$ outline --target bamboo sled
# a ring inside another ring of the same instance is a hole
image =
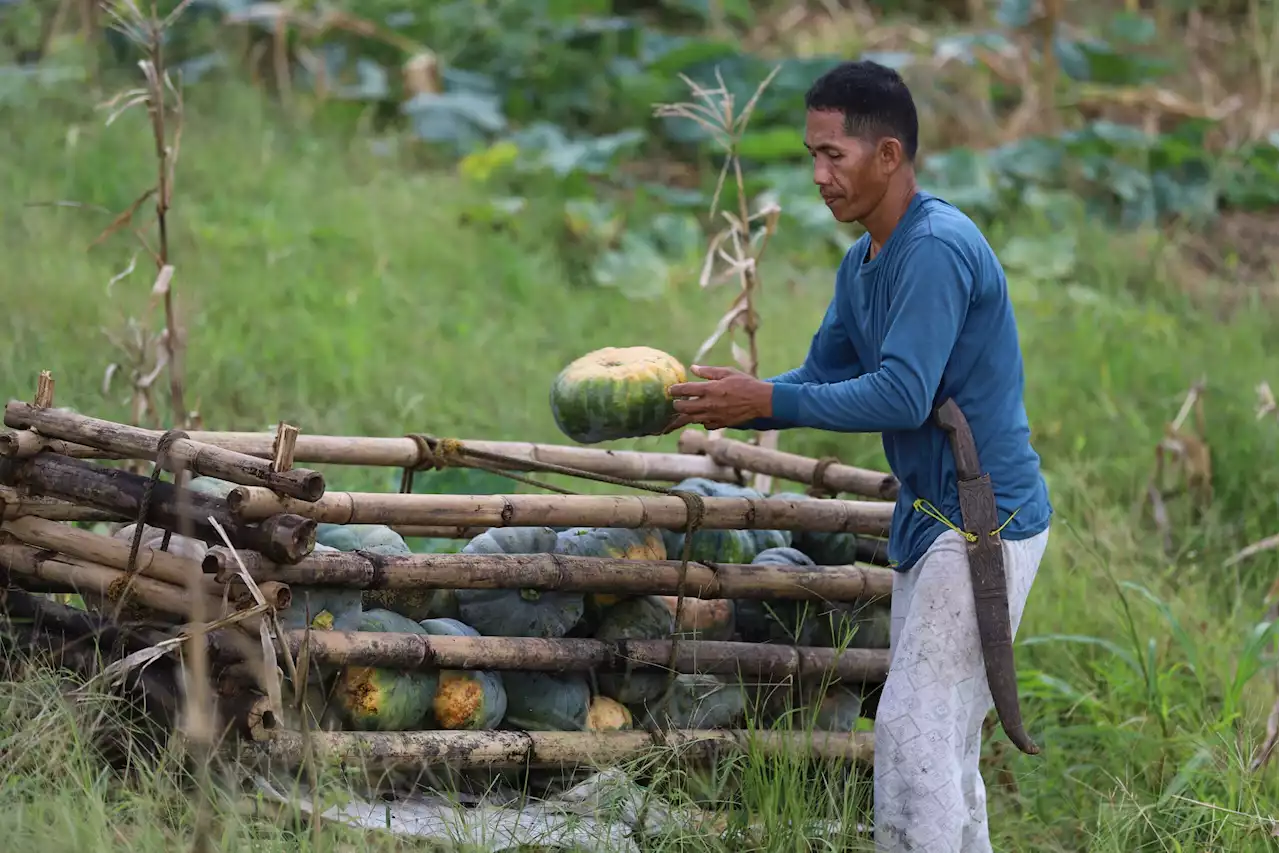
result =
[[[192,440],[179,432],[183,437],[175,438],[165,452],[165,467],[170,471],[186,470],[239,484],[262,486],[299,500],[312,501],[324,494],[325,482],[322,473],[308,469],[274,470],[267,460]],[[4,424],[10,428],[34,430],[45,436],[87,445],[132,458],[156,461],[161,449],[161,433],[77,414],[64,409],[43,408],[19,401],[12,401],[5,407]]]
[[[788,732],[733,730],[700,730],[581,732],[458,731],[366,732],[298,732],[275,727],[263,730],[255,737],[256,748],[266,758],[293,765],[302,763],[309,743],[318,760],[385,769],[412,768],[428,765],[446,765],[460,769],[501,769],[588,766],[604,767],[640,757],[652,749],[675,749],[685,759],[714,762],[722,751],[760,751],[770,755],[804,755],[818,759],[870,763],[874,754],[874,736],[870,733]]]
[[[513,526],[577,526],[631,528],[650,527],[684,530],[689,509],[683,499],[676,496],[502,495],[411,494],[331,491],[312,504],[280,497],[266,489],[241,486],[230,491],[226,502],[236,516],[247,523],[286,513],[334,524],[408,524],[504,527]],[[699,527],[710,529],[771,529],[887,535],[895,507],[889,502],[836,500],[798,501],[772,498],[702,497],[704,514]]]
[[[622,595],[678,595],[680,591],[680,560],[654,561],[542,554],[416,554],[400,556],[383,556],[359,552],[321,552],[312,554],[293,565],[278,565],[251,551],[232,552],[224,547],[213,547],[204,559],[203,570],[223,582],[234,579],[242,562],[252,578],[259,583],[272,581],[299,586],[317,585],[371,589],[529,589],[590,593],[604,592]],[[892,595],[893,570],[860,565],[813,567],[767,564],[716,564],[714,568],[698,563],[688,564],[683,592],[687,597],[708,599],[729,598],[851,601]]]
[[[333,666],[362,666],[402,670],[445,669],[559,672],[596,669],[614,671],[642,668],[665,669],[671,659],[672,643],[676,643],[674,669],[678,672],[740,676],[752,680],[779,681],[786,678],[832,678],[845,682],[879,681],[886,676],[889,664],[889,650],[804,647],[775,644],[694,640],[622,640],[614,642],[573,638],[550,639],[521,637],[451,636],[393,632],[300,631],[284,631],[284,638],[291,653],[298,656],[305,645],[310,661]]]
[[[221,535],[208,519],[212,517],[222,526],[235,547],[259,551],[281,562],[292,562],[309,553],[314,546],[316,522],[303,516],[283,514],[263,518],[259,524],[245,524],[231,512],[225,500],[161,481],[152,483],[148,477],[46,452],[24,460],[0,459],[0,481],[11,486],[21,486],[37,494],[60,499],[115,513],[125,518],[136,519],[150,489],[146,523],[216,544],[222,544]],[[289,500],[297,506],[313,506],[310,502]]]
[[[891,501],[897,498],[899,485],[895,475],[837,463],[830,464],[821,469],[820,482],[813,482],[822,461],[773,449],[759,447],[740,441],[722,438],[712,439],[703,431],[689,429],[680,434],[678,446],[681,453],[706,456],[718,464],[815,486],[833,493],[845,493]]]

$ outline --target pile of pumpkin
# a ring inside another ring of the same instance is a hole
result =
[[[286,627],[341,630],[508,637],[584,637],[602,640],[682,638],[872,648],[888,647],[888,604],[686,598],[679,627],[675,623],[675,596],[588,594],[526,589],[376,590],[295,586],[291,608],[283,615]],[[667,672],[654,670],[619,673],[550,673],[511,671],[405,671],[347,665],[321,673],[323,683],[311,686],[305,703],[324,728],[391,731],[428,729],[613,730],[652,723],[681,728],[731,727],[749,713],[780,714],[787,694],[771,685],[745,685],[706,674],[679,674],[669,697]],[[654,529],[503,527],[490,529],[469,541],[461,552],[481,554],[547,553],[643,560],[680,559],[684,533]],[[855,537],[850,534],[760,530],[696,530],[690,559],[727,563],[834,565],[854,563]],[[404,539],[386,526],[320,524],[315,549],[400,554],[411,552]],[[862,709],[858,691],[834,686],[813,700],[816,728],[851,731]],[[675,486],[709,497],[760,496],[750,489],[694,477]],[[776,495],[801,500],[807,495]]]

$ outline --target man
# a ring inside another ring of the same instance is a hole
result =
[[[818,79],[806,95],[805,145],[814,160],[814,181],[836,220],[859,223],[866,229],[837,268],[835,292],[802,366],[762,382],[732,369],[693,366],[692,373],[708,381],[682,383],[671,388],[678,414],[668,429],[699,423],[707,428],[776,429],[804,427],[843,432],[881,432],[887,460],[901,484],[888,546],[895,567],[891,622],[892,661],[875,719],[875,840],[879,851],[989,852],[985,791],[978,767],[982,721],[993,704],[984,668],[958,498],[955,459],[947,435],[931,420],[934,407],[951,397],[969,421],[982,465],[991,476],[1000,524],[1013,632],[1045,549],[1052,511],[1023,404],[1023,368],[1017,330],[1001,264],[975,224],[955,207],[918,189],[914,169],[918,130],[914,100],[897,72],[866,61],[843,63]]]

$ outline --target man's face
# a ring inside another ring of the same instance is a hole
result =
[[[809,110],[806,117],[805,144],[814,160],[814,181],[834,218],[841,222],[859,221],[873,211],[885,194],[890,173],[878,145],[849,135],[845,131],[843,114],[837,110],[823,111]]]

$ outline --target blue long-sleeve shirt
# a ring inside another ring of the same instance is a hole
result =
[[[1001,264],[980,231],[965,214],[941,199],[920,190],[875,259],[867,260],[871,237],[865,234],[849,249],[836,273],[835,293],[802,366],[767,380],[773,384],[773,417],[736,426],[743,429],[771,430],[805,427],[845,432],[881,432],[886,459],[901,485],[889,539],[889,557],[902,572],[912,567],[946,526],[912,505],[922,497],[961,528],[954,460],[946,434],[931,422],[933,408],[953,397],[971,425],[982,466],[991,476],[1001,523],[1018,511],[1000,534],[1010,540],[1028,538],[1046,529],[1053,513],[1037,453],[1033,450],[1023,398],[1024,374],[1017,329]]]

